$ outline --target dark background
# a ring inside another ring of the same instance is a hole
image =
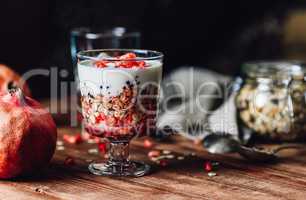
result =
[[[285,31],[286,21],[291,12],[304,10],[306,7],[304,1],[258,0],[231,1],[227,0],[203,1],[199,0],[134,0],[128,1],[120,0],[6,0],[1,0],[0,7],[0,24],[1,28],[0,35],[0,61],[12,67],[21,74],[32,68],[49,68],[54,65],[72,72],[72,66],[70,56],[69,31],[75,27],[84,26],[100,28],[118,26],[122,26],[139,30],[142,34],[142,48],[152,49],[162,51],[165,55],[165,74],[182,65],[194,65],[233,75],[238,74],[241,63],[247,60],[268,59],[282,59],[288,57]],[[30,80],[31,89],[36,97],[45,97],[49,95],[50,81],[47,77],[35,77]],[[299,51],[304,51],[302,46],[297,44]],[[302,23],[294,27],[306,26],[306,24]],[[67,80],[73,77],[71,72]]]

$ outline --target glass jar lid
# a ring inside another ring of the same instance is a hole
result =
[[[253,79],[260,78],[281,81],[296,79],[303,79],[305,80],[306,71],[305,64],[299,61],[257,61],[255,62],[248,62],[244,64],[243,63],[242,70],[243,74],[250,78],[255,78]]]

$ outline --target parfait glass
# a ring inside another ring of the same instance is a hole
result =
[[[103,163],[90,163],[89,168],[90,172],[97,175],[122,176],[143,176],[149,172],[150,167],[146,164],[129,160],[129,143],[132,138],[151,134],[156,128],[156,121],[159,91],[160,84],[162,73],[162,64],[163,54],[156,51],[128,49],[104,49],[100,50],[92,50],[82,51],[78,53],[78,65],[77,65],[80,95],[81,111],[83,118],[83,124],[86,131],[95,136],[107,139],[110,143],[108,160]]]

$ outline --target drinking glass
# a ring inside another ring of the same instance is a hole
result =
[[[134,31],[130,31],[124,27],[116,27],[109,29],[96,29],[85,27],[80,27],[72,30],[70,38],[71,52],[72,61],[74,66],[77,64],[77,52],[86,50],[99,49],[116,49],[120,48],[131,49],[136,49],[140,48],[141,36],[140,32]]]
[[[79,88],[81,96],[80,98],[83,120],[83,124],[87,132],[95,136],[108,139],[110,146],[108,151],[109,159],[104,163],[90,163],[89,168],[90,172],[97,175],[124,176],[142,176],[149,172],[150,167],[146,164],[129,160],[129,141],[136,136],[150,135],[152,131],[156,131],[156,121],[159,91],[162,72],[162,64],[163,54],[159,52],[147,50],[115,49],[107,49],[103,50],[95,50],[81,51],[78,55],[78,72]],[[142,63],[141,67],[126,67],[132,63]],[[132,53],[138,57],[131,59],[122,55],[128,55]]]

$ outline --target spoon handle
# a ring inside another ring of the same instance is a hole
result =
[[[287,149],[293,148],[294,149],[306,148],[306,147],[305,145],[297,144],[287,144],[289,145],[285,145],[275,148],[273,151],[273,153],[277,153],[282,150]]]

